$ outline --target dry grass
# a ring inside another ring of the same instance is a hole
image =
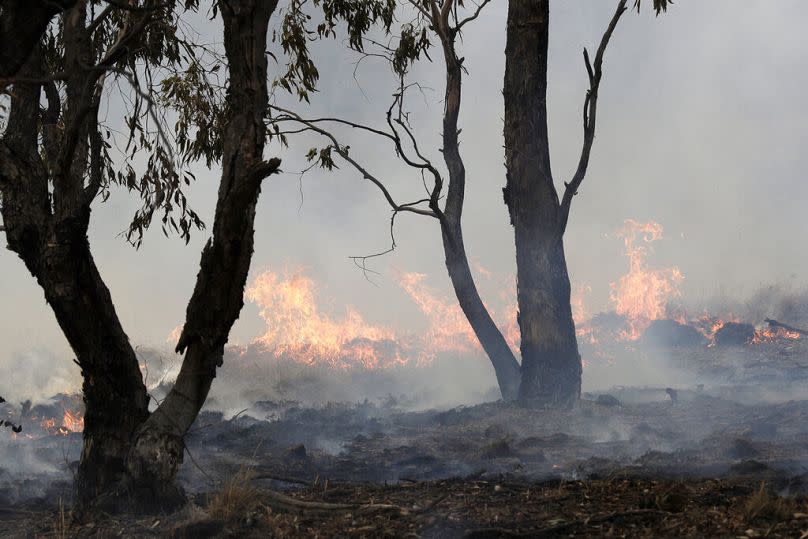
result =
[[[68,535],[70,524],[70,519],[63,502],[62,498],[59,498],[59,508],[57,513],[53,516],[51,525],[52,537],[60,539],[65,539]]]
[[[252,485],[252,480],[255,474],[254,469],[249,466],[242,466],[237,472],[223,482],[221,490],[213,496],[207,507],[207,511],[212,517],[223,520],[229,520],[234,517],[243,515],[251,510],[259,496],[260,490]]]
[[[753,493],[747,500],[743,508],[743,513],[748,523],[758,520],[764,520],[776,522],[783,522],[791,519],[795,511],[795,503],[791,500],[775,495],[770,495],[766,489],[765,483],[761,483],[760,488]]]

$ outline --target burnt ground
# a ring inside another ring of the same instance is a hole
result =
[[[203,412],[189,436],[187,453],[180,480],[193,503],[175,515],[100,519],[88,526],[70,526],[69,504],[71,471],[79,454],[80,435],[53,435],[6,444],[4,458],[19,468],[0,473],[0,535],[13,537],[64,536],[119,536],[392,537],[689,536],[808,537],[808,408],[804,343],[794,345],[729,352],[705,349],[678,351],[677,358],[705,384],[676,385],[673,395],[663,387],[620,387],[586,394],[576,409],[564,411],[528,409],[500,402],[440,410],[414,411],[406,398],[314,405],[288,400],[261,400],[230,419],[215,411]]]

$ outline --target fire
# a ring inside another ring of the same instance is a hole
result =
[[[629,272],[611,285],[610,299],[613,303],[615,312],[628,320],[628,328],[621,336],[627,340],[637,340],[652,321],[669,317],[668,308],[669,299],[680,296],[679,285],[685,277],[677,267],[660,269],[647,268],[646,258],[651,249],[650,243],[662,238],[663,227],[659,224],[652,222],[642,223],[632,220],[626,220],[623,227],[618,232],[618,236],[622,238],[629,263]]]
[[[267,270],[258,276],[246,292],[246,297],[257,304],[260,309],[260,316],[266,321],[266,332],[254,340],[255,344],[270,352],[276,357],[286,357],[308,365],[324,362],[334,367],[345,369],[358,366],[370,369],[398,365],[406,363],[401,354],[402,345],[392,330],[367,323],[353,307],[347,307],[344,317],[337,319],[321,313],[315,299],[316,287],[314,282],[300,271],[282,276]]]
[[[756,330],[754,336],[749,344],[761,344],[774,341],[780,339],[786,339],[795,340],[800,339],[801,335],[797,332],[788,330],[784,328],[779,327],[775,328],[769,328],[762,330]]]
[[[433,352],[439,350],[444,351],[467,352],[479,350],[479,344],[473,331],[457,302],[438,297],[436,293],[424,284],[427,275],[419,273],[403,273],[398,280],[400,286],[416,304],[429,321],[428,338]]]
[[[77,413],[72,413],[68,410],[65,410],[62,421],[62,427],[66,429],[70,432],[83,432],[84,428],[84,418],[81,414]]]
[[[57,425],[57,419],[53,418],[45,418],[40,421],[39,427],[48,434],[53,435],[61,435],[66,436],[72,433],[81,433],[84,429],[84,416],[79,412],[74,412],[64,409],[64,413],[61,419],[61,423]]]

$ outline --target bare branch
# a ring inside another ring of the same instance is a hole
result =
[[[589,161],[595,133],[598,94],[599,86],[602,76],[602,64],[605,51],[612,35],[622,15],[627,9],[626,4],[628,0],[620,0],[616,10],[602,38],[595,56],[594,65],[590,63],[589,53],[585,48],[583,54],[590,85],[585,98],[583,110],[583,145],[577,169],[570,183],[565,182],[565,190],[560,207],[560,230],[562,235],[566,228],[573,198],[576,194],[585,177]]]
[[[460,31],[464,25],[477,19],[486,5],[490,3],[491,0],[484,0],[478,4],[476,9],[474,13],[457,23],[455,27],[455,31]]]
[[[293,120],[305,126],[311,131],[315,132],[327,138],[331,143],[330,147],[345,161],[361,174],[363,178],[377,186],[394,212],[409,212],[438,218],[435,212],[421,208],[415,207],[417,203],[398,204],[382,181],[372,174],[349,154],[348,148],[340,144],[335,135],[319,126],[314,122],[332,121],[372,132],[393,139],[391,135],[378,130],[343,120],[335,119],[321,119],[313,121],[304,119],[292,111],[275,106],[269,107],[284,112],[285,116],[275,120]]]

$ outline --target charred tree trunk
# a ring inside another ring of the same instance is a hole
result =
[[[583,109],[583,145],[577,168],[560,201],[551,172],[546,108],[549,29],[549,0],[510,0],[507,25],[506,68],[504,83],[505,121],[504,127],[507,179],[503,193],[515,234],[517,273],[518,318],[521,335],[522,373],[519,396],[523,402],[554,406],[569,406],[580,398],[582,368],[570,303],[570,284],[564,252],[563,240],[572,201],[585,176],[594,139],[598,96],[603,56],[612,34],[626,7],[627,0],[619,0],[614,14],[600,42],[593,64],[585,48],[584,57],[589,83]]]
[[[266,132],[264,120],[268,103],[266,45],[268,22],[277,4],[276,0],[244,0],[237,2],[220,2],[224,26],[224,41],[230,74],[226,106],[231,116],[224,135],[222,172],[212,236],[203,251],[195,289],[187,309],[185,324],[177,346],[177,353],[185,353],[183,364],[175,384],[169,394],[138,432],[127,461],[133,487],[158,499],[174,495],[173,482],[183,458],[184,445],[183,438],[199,413],[222,361],[230,330],[243,305],[243,293],[253,252],[255,212],[262,180],[278,170],[280,159],[263,160]]]
[[[125,473],[125,459],[132,435],[148,414],[148,399],[135,354],[117,316],[109,293],[93,261],[87,238],[90,206],[77,200],[84,195],[82,177],[75,178],[68,169],[60,178],[52,178],[59,195],[64,195],[73,187],[78,186],[77,197],[64,197],[52,210],[48,185],[51,175],[37,150],[38,124],[31,119],[39,116],[40,86],[31,84],[17,84],[13,95],[7,130],[0,145],[0,184],[3,196],[2,212],[9,249],[18,254],[44,291],[45,296],[82,369],[85,412],[84,445],[77,478],[79,499],[84,502],[119,481]],[[20,73],[32,77],[41,76],[39,54],[35,53]],[[42,123],[55,123],[56,117],[46,118]],[[84,165],[77,162],[75,170],[83,169]]]
[[[521,333],[522,377],[519,393],[520,400],[531,401],[537,400],[552,405],[567,405],[579,399],[581,383],[581,364],[570,307],[570,284],[565,261],[560,220],[560,204],[551,173],[546,109],[549,0],[510,0],[507,25],[506,69],[504,82],[505,120],[504,130],[506,154],[507,182],[503,192],[514,230],[517,256],[517,278],[518,320]]]
[[[446,265],[459,304],[480,343],[493,365],[503,400],[514,400],[517,395],[520,367],[510,347],[482,301],[473,278],[465,250],[461,223],[465,191],[466,169],[459,149],[458,124],[461,101],[463,61],[457,55],[455,49],[456,29],[449,24],[449,12],[439,13],[436,6],[433,10],[433,21],[437,21],[435,28],[441,40],[446,68],[445,108],[443,122],[443,155],[449,174],[445,208],[441,211],[434,196],[430,206],[440,218]]]
[[[7,78],[14,76],[29,57],[43,35],[52,18],[60,11],[68,9],[76,4],[76,0],[3,0],[0,4],[2,15],[0,19],[0,79]],[[4,82],[0,80],[0,87],[5,86]]]
[[[508,343],[491,317],[478,292],[467,258],[461,230],[459,225],[444,225],[442,236],[447,270],[460,306],[475,334],[493,366],[501,394],[504,400],[516,400],[518,393],[520,368]]]

